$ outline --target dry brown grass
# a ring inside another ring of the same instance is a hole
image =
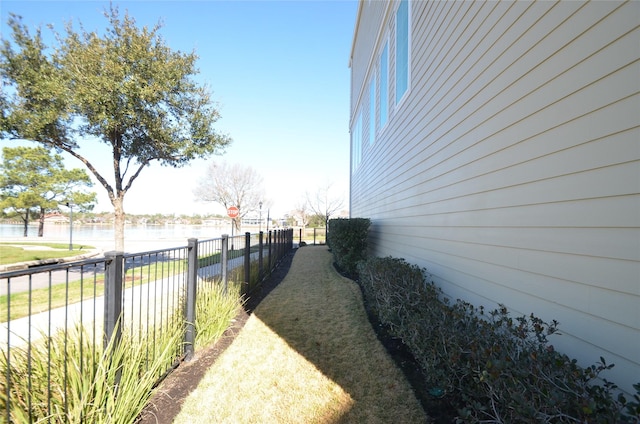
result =
[[[258,307],[233,343],[220,357],[185,403],[174,423],[421,423],[428,421],[406,380],[379,342],[367,319],[358,285],[334,272],[330,252],[323,246],[298,249],[287,277],[277,287]]]

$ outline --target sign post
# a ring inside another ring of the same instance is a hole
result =
[[[230,218],[235,219],[239,214],[239,208],[235,206],[231,206],[227,209],[227,213]]]
[[[231,230],[232,243],[231,250],[233,250],[233,240],[234,234],[235,220],[238,216],[239,214],[239,208],[236,206],[231,206],[227,208],[227,213],[230,218],[231,218],[232,222],[232,232]]]

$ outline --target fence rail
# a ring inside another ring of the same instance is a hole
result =
[[[99,258],[0,273],[0,358],[0,422],[17,422],[16,417],[24,417],[23,422],[49,421],[58,407],[51,404],[53,396],[63,396],[63,409],[73,408],[68,399],[82,398],[82,393],[74,393],[78,388],[67,383],[66,372],[60,393],[53,393],[51,368],[69,367],[68,352],[88,350],[97,351],[118,343],[124,337],[146,343],[147,364],[155,362],[154,340],[179,328],[183,333],[174,355],[159,368],[158,378],[174,367],[177,361],[190,359],[193,354],[196,334],[196,301],[199,290],[206,284],[219,284],[226,293],[230,282],[240,283],[242,295],[249,296],[271,272],[283,256],[293,248],[293,230],[279,230],[205,240],[189,239],[186,246],[131,254],[109,252]],[[37,415],[31,390],[19,393],[14,389],[19,378],[32,389],[38,379],[46,378],[47,406],[38,405],[44,416]],[[32,353],[48,349],[49,371],[35,376]],[[64,349],[60,363],[54,362],[60,357],[50,341],[62,337]],[[176,319],[185,325],[175,326]],[[77,327],[83,329],[77,338]]]
[[[323,228],[298,228],[298,232],[297,236],[300,243],[313,244],[313,245],[320,244],[326,244],[327,232],[327,228],[321,227]]]

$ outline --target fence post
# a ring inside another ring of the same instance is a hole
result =
[[[283,230],[278,230],[278,259],[279,261],[282,257],[283,243]]]
[[[227,233],[222,235],[221,252],[221,257],[220,261],[221,267],[221,277],[224,289],[224,294],[226,295],[228,291],[228,237]]]
[[[188,238],[188,245],[187,285],[186,296],[185,315],[186,327],[184,336],[185,348],[185,358],[188,362],[193,357],[195,341],[196,298],[197,292],[198,262],[198,240],[195,238]]]
[[[258,267],[259,271],[258,280],[261,280],[264,274],[263,269],[263,233],[261,230],[259,233],[259,253],[258,257],[259,265]]]
[[[251,236],[250,232],[245,232],[245,238],[244,261],[244,280],[246,289],[245,293],[249,293],[250,285],[250,257],[251,253],[250,248],[251,240]]]
[[[268,231],[268,245],[269,263],[268,261],[269,274],[271,274],[272,270],[272,254],[273,256],[272,247],[272,231]]]
[[[313,237],[314,243],[312,244],[316,245],[316,229],[314,226],[313,231]]]
[[[275,263],[277,263],[279,259],[279,230],[274,230],[273,238],[274,248],[274,262],[273,266],[275,266]]]
[[[113,338],[113,349],[120,343],[122,331],[122,306],[123,266],[123,252],[112,251],[104,253],[107,261],[107,266],[105,272],[104,303],[104,345],[105,351]]]

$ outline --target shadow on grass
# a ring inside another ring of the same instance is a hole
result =
[[[333,268],[331,255],[325,246],[309,246],[298,250],[287,276],[255,310],[254,314],[293,349],[304,357],[351,396],[354,402],[352,408],[344,413],[338,422],[381,422],[412,423],[427,422],[424,412],[401,371],[397,368],[380,343],[368,320],[363,304],[360,290],[356,283],[341,276]]]

